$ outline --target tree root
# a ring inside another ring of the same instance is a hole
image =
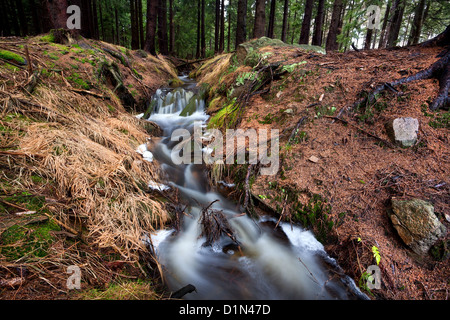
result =
[[[424,70],[422,70],[411,76],[402,78],[391,82],[387,82],[379,86],[370,93],[367,97],[356,102],[354,105],[347,109],[347,111],[357,109],[358,107],[370,104],[374,102],[379,94],[386,90],[390,90],[395,92],[398,94],[402,94],[395,89],[396,86],[409,83],[413,81],[432,79],[435,78],[439,80],[440,88],[438,95],[428,108],[434,111],[440,109],[448,109],[450,105],[450,100],[448,96],[448,92],[450,87],[450,50],[440,59],[428,68]],[[337,116],[340,118],[341,113]]]

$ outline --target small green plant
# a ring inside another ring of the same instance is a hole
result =
[[[246,72],[239,75],[236,80],[236,86],[240,86],[244,85],[247,80],[253,81],[255,79],[256,75],[256,73],[252,72]]]

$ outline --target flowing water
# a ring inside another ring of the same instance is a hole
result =
[[[322,244],[316,240],[311,232],[299,226],[281,222],[277,229],[275,219],[268,216],[255,221],[242,213],[240,206],[208,186],[206,169],[201,165],[174,165],[171,156],[171,151],[177,143],[170,140],[174,130],[181,128],[193,131],[194,121],[201,121],[205,125],[209,117],[205,112],[205,102],[195,95],[197,92],[196,83],[186,77],[180,77],[184,82],[184,86],[174,90],[158,91],[154,98],[157,104],[149,120],[155,122],[162,128],[164,133],[162,139],[150,150],[156,160],[160,162],[166,178],[166,185],[149,185],[162,190],[169,188],[177,188],[183,200],[189,204],[179,230],[161,230],[151,236],[151,242],[161,264],[170,290],[175,291],[189,284],[196,286],[196,291],[185,296],[184,299],[226,299],[230,300],[245,299],[267,300],[272,299],[361,299],[367,298],[357,288],[352,280],[341,272],[335,261],[327,255]],[[202,235],[201,210],[213,202],[211,209],[222,211],[236,235],[236,242],[225,234],[216,242],[211,245],[206,245],[206,239]],[[179,115],[191,99],[195,99],[196,110],[191,116],[183,117]]]

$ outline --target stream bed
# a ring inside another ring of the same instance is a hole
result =
[[[159,90],[154,97],[154,108],[149,119],[159,125],[163,131],[163,136],[147,153],[159,162],[164,173],[165,185],[159,185],[154,183],[149,185],[162,191],[169,188],[178,188],[181,199],[188,204],[178,232],[174,230],[161,230],[152,235],[149,239],[163,269],[164,277],[170,290],[175,291],[191,283],[197,290],[186,295],[183,299],[204,300],[265,300],[368,299],[357,287],[352,279],[344,274],[335,261],[327,255],[322,244],[316,240],[313,234],[300,226],[282,222],[277,225],[277,220],[269,215],[260,217],[256,220],[242,214],[243,210],[240,205],[226,198],[220,193],[209,186],[205,165],[195,164],[174,164],[172,151],[179,141],[171,137],[176,129],[186,129],[193,133],[195,123],[201,123],[204,128],[209,118],[205,111],[205,102],[197,95],[198,89],[195,82],[185,76],[181,76],[184,86],[174,89]],[[210,205],[212,210],[219,211],[223,214],[236,237],[234,241],[229,235],[222,234],[218,240],[208,244],[202,232],[201,218],[203,209]],[[189,103],[196,108],[190,115],[180,116]]]

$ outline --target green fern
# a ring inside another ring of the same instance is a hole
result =
[[[379,265],[381,258],[381,254],[380,256],[379,249],[375,246],[372,247],[372,252],[377,264],[378,265]]]

